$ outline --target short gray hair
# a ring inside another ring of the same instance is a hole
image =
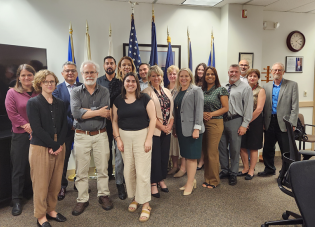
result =
[[[285,69],[284,65],[280,62],[277,62],[272,65],[272,69],[273,71],[273,67],[276,65],[280,65],[281,66],[283,71],[285,70]]]
[[[76,68],[76,64],[71,61],[66,61],[62,66],[62,70],[64,70],[64,66],[69,65],[74,65]]]
[[[88,61],[84,61],[81,65],[80,70],[81,73],[83,73],[83,69],[85,65],[90,64],[94,65],[97,73],[101,72],[100,71],[100,66],[95,62],[91,60],[86,60]]]
[[[239,70],[240,71],[241,71],[240,66],[237,64],[231,64],[229,68],[229,69],[232,68],[238,68]]]

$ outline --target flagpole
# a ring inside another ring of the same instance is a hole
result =
[[[188,44],[188,65],[190,61],[190,45],[189,47],[190,42],[189,31],[187,26],[187,30]]]
[[[113,49],[112,36],[112,32],[111,25],[110,23],[109,30],[109,43],[108,52],[108,56],[113,56]]]
[[[74,62],[74,52],[73,39],[72,35],[73,31],[71,21],[70,23],[69,29],[70,39],[71,45],[72,57],[71,61]]]
[[[87,51],[86,49],[87,53],[86,52],[87,56],[87,60],[91,60],[91,56],[90,43],[90,39],[89,30],[88,23],[86,20],[86,43]]]

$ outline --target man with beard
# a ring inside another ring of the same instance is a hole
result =
[[[105,71],[105,75],[97,79],[97,84],[101,85],[105,87],[109,90],[110,96],[110,108],[112,108],[115,99],[121,92],[122,83],[116,76],[115,72],[116,68],[116,60],[111,56],[106,56],[104,59],[104,64],[103,66]],[[126,199],[127,197],[124,184],[123,167],[123,163],[122,158],[120,152],[116,152],[115,159],[115,177],[116,185],[118,190],[119,198],[122,200]],[[112,165],[112,160],[113,134],[112,123],[110,117],[106,119],[106,128],[109,142],[110,156],[108,165],[108,169],[109,179],[112,179],[113,168]]]
[[[241,70],[241,75],[240,80],[248,84],[247,77],[247,72],[249,69],[250,68],[249,63],[247,60],[242,60],[239,62],[239,66]]]
[[[278,142],[282,154],[290,149],[289,146],[289,140],[285,124],[283,120],[283,116],[289,116],[289,120],[292,125],[294,131],[297,124],[299,109],[299,96],[297,83],[283,78],[284,72],[284,65],[281,63],[275,63],[272,67],[272,73],[274,80],[272,83],[270,82],[265,85],[264,88],[266,92],[266,99],[264,109],[264,115],[265,137],[263,152],[263,157],[265,168],[263,172],[259,172],[257,176],[262,176],[275,175],[276,169],[274,165],[275,147],[276,142]]]
[[[96,83],[99,71],[99,65],[92,61],[86,61],[82,63],[80,70],[84,81],[84,84],[73,89],[71,93],[71,109],[74,119],[75,136],[74,141],[76,168],[76,182],[75,182],[78,192],[77,202],[72,212],[72,214],[76,216],[81,214],[89,204],[88,183],[88,175],[90,159],[90,153],[93,152],[94,160],[96,167],[98,176],[97,179],[97,185],[99,202],[104,210],[109,210],[113,208],[113,204],[109,197],[110,194],[108,186],[108,162],[110,155],[108,139],[106,131],[106,120],[110,115],[109,104],[110,106],[110,97],[108,89]]]
[[[244,82],[240,81],[241,71],[239,65],[233,63],[230,67],[228,72],[229,76],[229,82],[224,86],[228,91],[230,95],[229,100],[229,110],[224,116],[224,129],[219,145],[219,156],[221,168],[221,171],[219,175],[221,179],[225,178],[229,178],[229,185],[237,185],[237,174],[239,170],[239,159],[241,143],[241,137],[246,133],[247,127],[250,122],[252,118],[253,108],[253,95],[251,87]],[[229,166],[229,155],[230,157],[231,166]]]
[[[147,89],[149,82],[148,84],[147,76],[150,66],[149,64],[145,63],[141,63],[139,67],[139,74],[141,78],[139,81],[141,90],[142,92],[146,87]]]

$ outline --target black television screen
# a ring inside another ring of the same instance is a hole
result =
[[[47,60],[46,49],[40,48],[29,47],[19,46],[12,45],[0,44],[0,123],[0,132],[5,130],[6,131],[11,129],[11,122],[9,121],[5,107],[5,97],[8,90],[15,85],[16,77],[16,72],[19,65],[24,64],[29,64],[34,67],[36,71],[47,68]]]

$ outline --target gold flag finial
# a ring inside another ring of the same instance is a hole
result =
[[[73,32],[72,25],[70,21],[69,30],[69,34],[72,34]]]
[[[87,50],[86,56],[87,60],[91,60],[91,53],[90,44],[90,40],[89,29],[87,19],[86,21],[86,41],[85,39],[86,45],[86,52]]]
[[[87,19],[86,22],[86,31],[88,34],[89,29]]]
[[[171,41],[171,37],[170,39],[168,27],[167,28],[167,42],[170,43]]]
[[[154,4],[152,4],[152,19],[153,23],[155,19],[154,10]]]

